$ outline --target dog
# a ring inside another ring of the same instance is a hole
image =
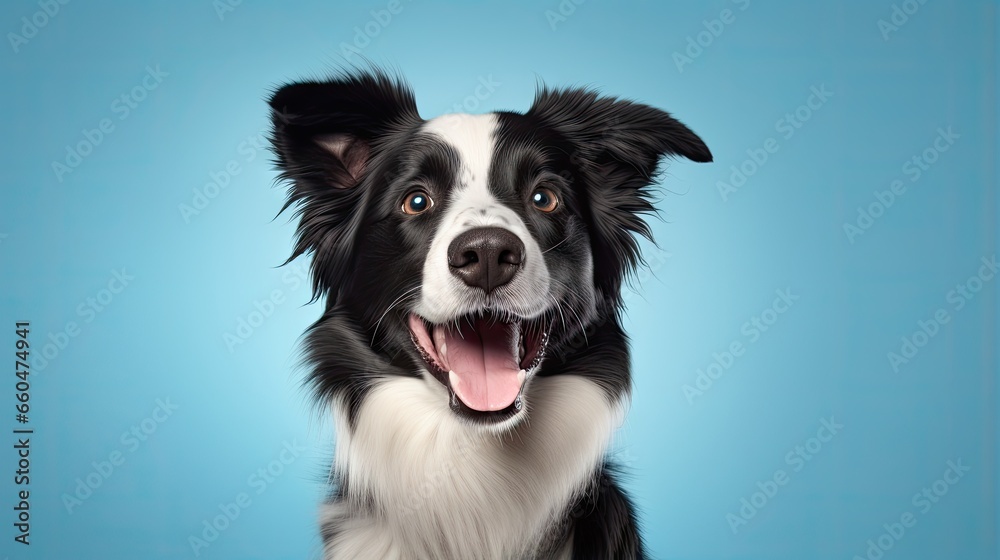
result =
[[[529,111],[446,115],[426,120],[419,116],[413,92],[401,78],[375,68],[343,70],[327,79],[290,83],[274,90],[269,100],[278,182],[290,185],[284,211],[292,207],[297,224],[292,259],[308,254],[314,301],[325,301],[324,312],[302,338],[309,384],[324,409],[329,404],[337,427],[330,496],[320,509],[324,557],[328,559],[623,559],[646,558],[635,512],[606,456],[609,440],[622,421],[631,391],[629,345],[620,321],[622,284],[642,261],[637,237],[651,235],[643,216],[654,211],[651,192],[661,161],[671,156],[709,163],[711,152],[694,132],[663,110],[583,89],[539,88]]]

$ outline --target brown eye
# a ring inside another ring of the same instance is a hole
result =
[[[422,213],[428,209],[433,205],[433,202],[425,192],[421,191],[415,191],[408,194],[403,201],[402,208],[403,212],[410,215],[414,215]]]
[[[547,213],[553,212],[558,207],[558,200],[554,192],[548,188],[540,187],[533,192],[531,199],[533,206],[540,211]]]

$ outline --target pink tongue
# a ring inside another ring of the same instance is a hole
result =
[[[450,371],[450,381],[456,394],[467,407],[478,411],[495,411],[507,408],[514,402],[520,392],[522,381],[519,375],[520,368],[517,362],[517,348],[513,330],[510,325],[479,318],[473,326],[464,320],[460,331],[449,328],[435,329],[442,333],[436,336],[437,350]]]

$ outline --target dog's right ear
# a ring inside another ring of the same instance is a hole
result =
[[[326,81],[299,82],[280,87],[269,100],[272,120],[271,142],[282,179],[292,184],[283,210],[295,205],[299,222],[296,234],[296,245],[289,261],[305,253],[312,253],[313,286],[314,298],[326,294],[340,286],[350,268],[357,232],[361,225],[367,198],[364,185],[372,159],[387,138],[420,123],[413,94],[405,84],[379,71],[349,73]]]
[[[406,85],[380,72],[351,74],[326,81],[298,82],[281,87],[270,99],[273,129],[272,142],[279,157],[278,163],[289,179],[296,180],[304,175],[312,180],[324,174],[328,185],[335,188],[348,188],[357,185],[370,155],[372,146],[381,136],[419,120],[413,95]]]

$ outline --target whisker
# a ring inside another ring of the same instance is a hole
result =
[[[570,235],[567,235],[563,240],[557,243],[551,247],[541,252],[544,254],[556,248],[570,239]]]
[[[418,285],[407,290],[393,301],[387,308],[375,325],[371,342],[369,346],[373,345],[381,322],[394,306],[401,302],[405,298],[407,298],[421,287]]]
[[[587,335],[585,326],[582,319],[577,312],[574,307],[570,306],[570,310],[576,317],[580,325],[580,329],[584,336],[585,343],[589,346],[589,341]]]
[[[563,328],[567,328],[567,324],[563,313],[562,306],[558,300],[554,296],[550,296],[558,314],[559,314],[560,322],[562,324]]]

